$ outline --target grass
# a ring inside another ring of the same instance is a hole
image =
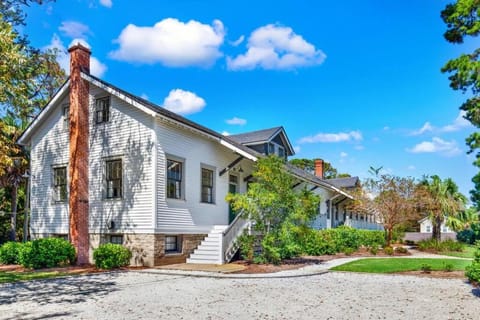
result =
[[[68,273],[64,272],[55,271],[37,272],[27,272],[5,271],[0,271],[0,283],[9,283],[22,281],[26,281],[43,279],[54,278],[69,275]]]
[[[463,251],[460,252],[454,251],[440,252],[439,254],[456,257],[465,258],[474,258],[474,253],[476,249],[475,246],[472,246],[468,245],[470,246],[465,246]]]
[[[445,265],[450,263],[453,267],[452,271],[462,271],[466,269],[464,268],[472,263],[468,260],[452,259],[442,259],[420,258],[368,258],[354,261],[332,268],[332,270],[341,271],[375,273],[392,273],[410,271],[418,271],[422,270],[422,265],[426,264],[431,266],[432,271],[441,271],[445,270]]]

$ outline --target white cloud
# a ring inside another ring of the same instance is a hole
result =
[[[222,135],[227,136],[231,135],[230,134],[228,131],[224,131],[223,130]]]
[[[431,132],[435,129],[434,128],[430,123],[431,122],[426,122],[421,128],[412,132],[411,131],[411,135],[419,135],[423,134],[427,132]]]
[[[227,67],[231,70],[249,70],[257,68],[262,68],[268,70],[291,70],[300,67],[319,65],[325,60],[326,56],[321,50],[315,48],[315,46],[304,40],[302,36],[295,34],[293,28],[270,24],[261,27],[253,31],[250,36],[247,43],[247,52],[234,57],[227,57]]]
[[[416,145],[412,148],[407,150],[408,152],[415,153],[438,153],[442,154],[446,156],[452,156],[460,154],[462,150],[458,146],[456,140],[446,141],[438,137],[433,137],[431,141],[424,141]]]
[[[51,43],[44,49],[54,49],[58,50],[57,61],[62,69],[66,72],[67,76],[69,74],[70,70],[69,62],[70,58],[66,48],[61,40],[55,33],[52,38]],[[103,76],[107,69],[107,66],[99,61],[97,58],[92,56],[90,59],[90,71],[94,76],[101,77]],[[76,39],[72,41],[71,45],[75,43],[80,43],[85,46],[91,48],[86,41],[82,39]]]
[[[204,99],[198,96],[194,92],[187,91],[180,89],[173,89],[165,99],[164,98],[163,107],[173,112],[184,115],[192,114],[201,111],[205,107],[206,103]]]
[[[219,49],[224,40],[224,26],[220,20],[214,20],[212,25],[203,24],[195,20],[191,20],[185,23],[173,18],[168,18],[156,23],[154,26],[143,27],[130,24],[124,28],[116,41],[120,46],[118,50],[111,52],[110,56],[115,59],[132,62],[147,63],[160,63],[166,66],[174,67],[197,66],[207,67],[213,65],[217,59],[223,55]]]
[[[65,35],[71,38],[77,38],[86,39],[91,32],[88,26],[79,22],[75,21],[63,21],[59,27],[58,29]]]
[[[231,43],[229,44],[233,46],[236,47],[242,43],[243,43],[244,39],[245,39],[244,35],[241,35],[237,40],[229,42]]]
[[[442,133],[443,132],[451,132],[458,131],[464,128],[472,127],[472,124],[467,120],[463,117],[467,114],[464,110],[460,111],[457,117],[453,122],[454,123],[445,126],[441,128]]]
[[[416,170],[416,167],[413,165],[409,165],[407,168],[407,169],[412,171]]]
[[[323,142],[332,143],[348,141],[360,141],[363,139],[362,135],[360,131],[352,131],[350,132],[328,133],[319,133],[313,136],[304,137],[300,139],[300,143],[316,143]]]
[[[301,147],[297,145],[293,147],[295,153],[299,153],[301,151]]]
[[[143,93],[139,96],[143,99],[148,100],[149,98],[147,94]]]
[[[228,119],[227,118],[226,123],[230,125],[238,125],[242,126],[246,124],[248,120],[236,117],[232,117],[234,118]]]
[[[101,0],[99,1],[102,6],[109,8],[111,8],[113,4],[111,0]]]
[[[344,158],[348,156],[348,153],[344,152],[341,152],[340,155],[341,158]]]

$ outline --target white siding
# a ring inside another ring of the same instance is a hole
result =
[[[238,157],[234,152],[222,146],[217,142],[195,132],[187,130],[166,121],[158,119],[156,124],[157,140],[157,231],[169,233],[184,233],[207,232],[214,225],[227,225],[229,207],[225,200],[228,190],[228,182],[229,174],[227,173],[220,177],[219,172]],[[166,199],[166,163],[168,155],[185,159],[184,168],[184,200]],[[215,204],[201,203],[201,164],[215,168],[214,176],[215,196]],[[240,191],[244,193],[246,186],[243,180],[251,171],[252,165],[251,161],[245,159],[240,162],[244,173],[239,175]]]
[[[420,232],[423,233],[432,233],[433,231],[433,225],[430,219],[424,219],[420,224]],[[453,232],[444,224],[446,223],[442,222],[441,227],[441,233],[446,233]]]
[[[53,173],[52,166],[57,165],[67,165],[69,148],[68,130],[64,127],[63,114],[63,106],[68,104],[68,94],[60,100],[61,102],[51,109],[50,113],[32,137],[31,146],[31,232],[35,234],[58,233],[68,233],[68,206],[66,202],[62,203],[55,202],[53,191]]]
[[[95,86],[90,84],[90,181],[89,185],[90,199],[90,232],[102,230],[106,231],[107,223],[112,220],[115,222],[115,231],[130,230],[136,232],[152,232],[154,227],[153,220],[154,211],[153,168],[153,154],[155,142],[153,127],[153,117],[111,95],[109,122],[99,124],[95,123],[95,99],[108,94]],[[105,179],[105,163],[106,159],[121,159],[123,171],[123,187],[121,199],[105,199],[104,183]]]

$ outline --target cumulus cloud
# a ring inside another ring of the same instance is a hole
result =
[[[297,145],[296,144],[293,148],[295,153],[299,153],[301,151],[301,147]]]
[[[360,131],[349,131],[351,132],[328,133],[319,133],[313,136],[304,137],[300,139],[300,143],[318,143],[320,142],[333,143],[349,141],[360,141],[363,139],[362,135]]]
[[[248,120],[236,117],[232,117],[234,118],[228,119],[227,118],[226,123],[230,125],[238,125],[242,126],[246,124]]]
[[[445,126],[441,128],[441,131],[446,132],[452,132],[461,130],[465,128],[472,127],[471,123],[467,120],[465,118],[466,112],[462,110],[463,111],[460,111],[457,117],[453,122],[454,123]]]
[[[321,50],[315,48],[315,46],[304,40],[302,36],[294,33],[293,28],[270,24],[261,27],[253,31],[248,39],[247,46],[247,52],[234,57],[227,57],[227,67],[231,70],[249,70],[257,68],[262,68],[268,70],[292,70],[301,67],[319,65],[325,60],[326,56]]]
[[[91,32],[88,26],[82,23],[75,21],[63,21],[59,27],[58,29],[65,35],[71,38],[77,38],[86,39],[89,34],[91,34]]]
[[[101,0],[99,1],[102,6],[109,8],[111,8],[113,4],[111,0]]]
[[[340,155],[341,158],[344,158],[348,156],[348,153],[344,152],[341,152]]]
[[[241,35],[237,40],[229,42],[231,43],[229,44],[235,47],[239,46],[242,42],[243,44],[244,39],[245,39],[244,35]]]
[[[67,49],[61,40],[55,33],[52,38],[51,43],[43,49],[54,49],[58,51],[57,57],[57,61],[62,69],[66,72],[67,76],[69,74],[70,70],[69,62],[70,58]],[[99,61],[95,56],[91,56],[90,61],[90,71],[94,76],[101,77],[103,76],[107,69],[107,66]],[[87,42],[83,39],[76,39],[71,42],[70,46],[74,44],[79,43],[89,48],[90,48]]]
[[[142,63],[160,63],[166,66],[175,67],[195,66],[208,67],[214,64],[217,59],[223,55],[219,49],[224,40],[224,28],[223,23],[219,20],[214,20],[212,25],[204,24],[194,20],[191,20],[185,23],[173,18],[168,18],[156,23],[154,26],[147,26],[143,27],[130,24],[124,28],[116,41],[120,45],[119,49],[111,52],[110,56],[115,59],[124,61]]]
[[[171,111],[182,115],[186,115],[195,113],[201,111],[205,107],[206,103],[204,99],[198,96],[194,92],[187,91],[180,89],[172,89],[169,94],[163,101],[163,107]]]
[[[446,141],[438,137],[433,137],[431,141],[424,141],[417,144],[412,148],[407,150],[408,152],[415,153],[439,153],[446,156],[452,156],[460,154],[462,150],[458,146],[456,140]]]
[[[411,131],[411,135],[421,135],[427,132],[431,132],[435,129],[434,128],[430,123],[431,122],[426,122],[421,128],[412,132]]]

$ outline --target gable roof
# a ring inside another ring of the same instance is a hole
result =
[[[333,185],[338,188],[352,188],[356,187],[359,182],[359,177],[346,177],[342,178],[338,178],[328,179],[323,180]]]
[[[250,160],[255,161],[263,155],[237,141],[230,136],[225,136],[217,132],[183,117],[149,101],[121,89],[82,70],[81,76],[84,79],[124,101],[152,116],[158,116],[165,120],[208,137],[217,141],[224,146]],[[21,145],[27,145],[32,135],[42,122],[42,121],[53,108],[58,101],[66,94],[70,87],[70,77],[46,106],[29,125],[16,142]],[[331,190],[350,198],[351,196],[333,185],[305,171],[287,163],[286,168],[291,174],[302,180]],[[283,127],[278,127],[269,129],[256,131],[257,133],[264,131],[262,135],[266,136],[270,133],[271,138],[275,137],[278,133],[283,133],[290,147],[291,147]]]
[[[294,151],[292,146],[284,129],[282,126],[276,127],[243,133],[234,135],[230,135],[229,138],[241,144],[246,145],[252,145],[270,142],[272,140],[278,135],[281,134],[282,136],[282,140],[284,141],[287,148],[287,155],[294,155]]]

